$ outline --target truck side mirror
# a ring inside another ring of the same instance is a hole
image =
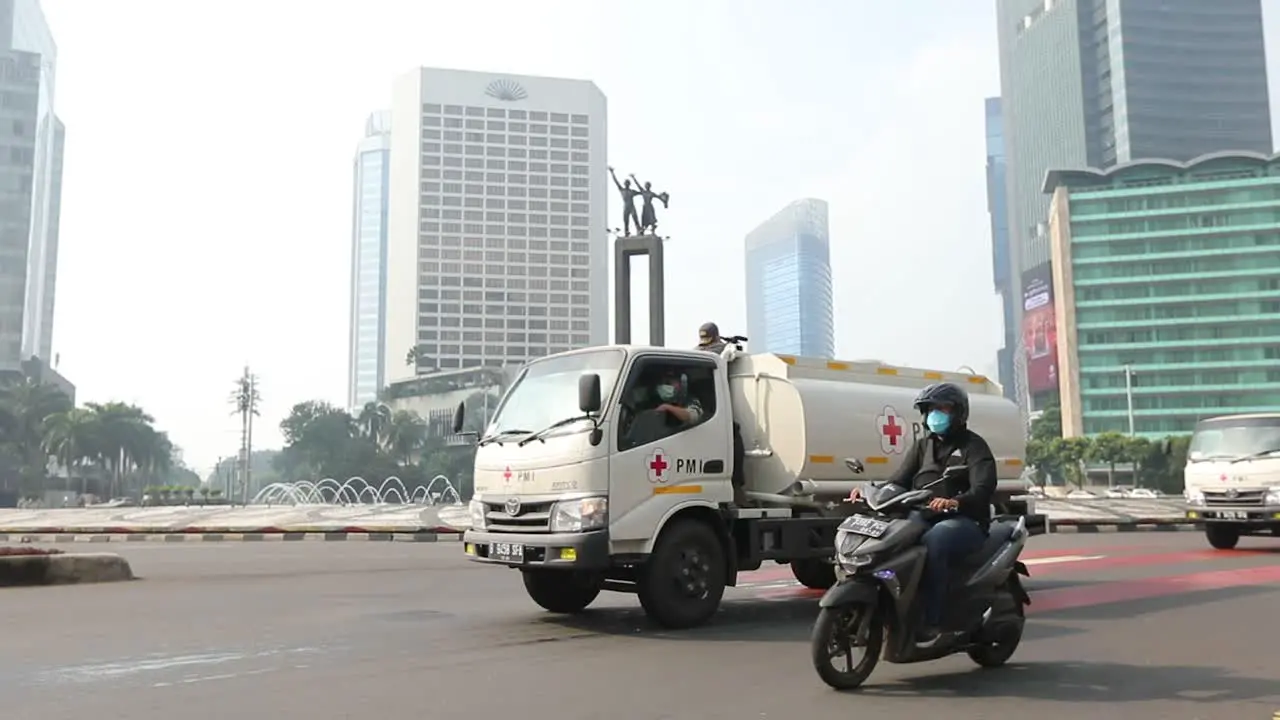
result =
[[[1160,450],[1163,455],[1168,456],[1172,454],[1172,442],[1170,438],[1166,438],[1161,441]]]
[[[465,417],[465,402],[461,402],[457,407],[453,416],[452,430],[454,434],[460,434],[463,428]]]
[[[602,404],[602,397],[600,376],[595,373],[588,373],[579,377],[578,386],[578,404],[580,411],[587,415],[600,411]]]

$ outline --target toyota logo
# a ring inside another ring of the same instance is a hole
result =
[[[519,499],[514,497],[511,497],[506,500],[504,508],[506,513],[510,516],[514,516],[518,515],[521,509],[521,503]]]
[[[1233,488],[1226,490],[1225,495],[1228,499],[1233,499],[1238,497],[1238,491]]]

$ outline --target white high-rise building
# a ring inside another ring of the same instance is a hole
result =
[[[591,81],[421,68],[399,78],[393,88],[385,328],[382,360],[385,383],[439,370],[519,364],[550,353],[607,342],[608,324],[607,163],[606,98]],[[409,363],[409,354],[416,346],[418,363]]]
[[[381,353],[384,337],[385,289],[385,261],[387,241],[388,184],[390,139],[390,110],[371,114],[366,122],[365,137],[358,146],[354,162],[354,185],[350,313],[348,407],[357,408],[376,399],[383,384]]]

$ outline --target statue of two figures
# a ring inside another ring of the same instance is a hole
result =
[[[637,234],[656,233],[657,219],[654,199],[660,200],[666,210],[669,202],[669,196],[667,192],[657,193],[653,191],[650,182],[641,183],[632,173],[627,180],[619,181],[613,167],[608,167],[610,174],[623,200],[623,231],[625,236],[632,236],[632,223],[636,226]],[[638,196],[642,198],[642,207],[638,217],[633,200]]]

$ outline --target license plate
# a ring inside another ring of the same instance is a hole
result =
[[[1250,515],[1247,511],[1237,510],[1227,510],[1223,511],[1217,511],[1213,513],[1214,517],[1222,519],[1245,520],[1249,519]]]
[[[520,543],[513,543],[499,542],[491,544],[489,556],[492,559],[507,562],[523,563],[525,559],[524,545]]]
[[[857,534],[873,538],[878,538],[884,535],[889,526],[888,522],[865,516],[854,516],[845,520],[842,525],[842,529]]]

